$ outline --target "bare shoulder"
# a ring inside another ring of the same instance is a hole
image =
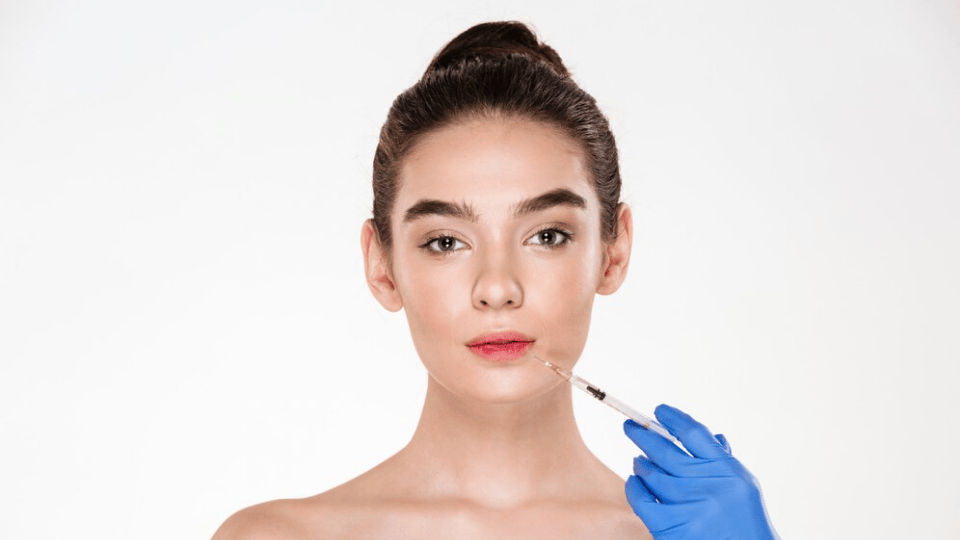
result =
[[[347,482],[320,494],[300,499],[282,499],[259,504],[241,510],[229,517],[215,533],[213,540],[334,540],[342,538],[356,538],[385,526],[385,519],[390,513],[383,503],[384,492],[382,479],[377,475],[382,473],[386,462]]]
[[[302,499],[283,499],[258,504],[236,512],[223,523],[214,535],[212,540],[331,540],[354,537],[360,529],[367,529],[378,524],[377,506],[371,501],[356,501],[344,496],[343,489],[335,489],[322,494]]]
[[[323,520],[321,509],[316,505],[309,504],[307,499],[282,499],[259,504],[241,510],[232,515],[224,522],[213,536],[213,540],[298,540],[304,538],[316,537],[317,527]]]

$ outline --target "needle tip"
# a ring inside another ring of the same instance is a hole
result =
[[[547,367],[552,369],[557,370],[559,367],[535,355],[530,355],[534,358],[543,364]]]
[[[546,361],[535,355],[531,354],[531,356],[540,362],[546,367],[552,370],[560,376],[566,379],[570,379],[572,374],[568,371],[561,367],[550,362]]]

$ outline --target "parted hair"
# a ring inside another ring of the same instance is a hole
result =
[[[425,134],[462,122],[478,118],[516,118],[541,122],[564,133],[579,144],[583,152],[585,165],[600,203],[601,234],[605,242],[612,242],[617,232],[616,215],[620,197],[621,182],[616,144],[607,120],[592,97],[578,86],[554,49],[543,43],[527,25],[516,22],[487,22],[471,27],[453,39],[438,52],[419,81],[394,100],[382,129],[373,162],[373,222],[382,247],[388,255],[392,247],[390,216],[399,188],[399,175],[404,159]]]

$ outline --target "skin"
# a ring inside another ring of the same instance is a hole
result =
[[[618,237],[609,245],[601,240],[599,203],[583,164],[582,151],[572,139],[545,125],[524,119],[472,119],[425,136],[402,165],[400,188],[391,219],[394,243],[389,253],[379,244],[371,222],[364,223],[361,236],[366,276],[371,292],[388,311],[405,311],[417,351],[428,372],[428,387],[420,422],[409,444],[377,467],[330,491],[306,499],[273,501],[242,510],[223,524],[213,539],[393,538],[557,538],[651,538],[625,500],[624,480],[600,462],[585,446],[574,421],[570,386],[533,359],[494,363],[474,354],[465,344],[479,335],[504,330],[519,331],[536,340],[529,352],[571,369],[585,346],[595,294],[615,293],[626,277],[632,237],[631,210],[622,202],[617,213]],[[555,189],[566,189],[585,200],[584,208],[562,205],[519,216],[514,215],[515,204]],[[405,211],[423,199],[460,203],[473,211],[475,221],[447,215],[428,215],[405,221]],[[573,234],[569,239],[550,231],[551,227]]]

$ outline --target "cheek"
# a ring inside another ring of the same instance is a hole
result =
[[[549,349],[543,351],[563,365],[572,366],[579,357],[587,338],[598,276],[599,262],[588,256],[575,259],[577,263],[552,268],[549,273],[544,272],[536,282],[536,296],[529,298],[535,306],[535,310],[543,317],[543,326],[549,335]]]
[[[558,265],[551,269],[553,288],[553,293],[548,297],[553,309],[564,311],[569,315],[576,312],[586,306],[591,306],[596,293],[602,259],[602,252],[598,246],[591,243],[580,250],[567,259],[564,264]]]
[[[443,277],[441,272],[434,268],[413,265],[408,261],[403,261],[407,272],[397,276],[397,286],[407,316],[411,331],[415,336],[433,340],[451,337],[451,316],[453,307],[458,305],[457,298],[463,296],[463,292],[456,289],[462,281],[449,276]]]
[[[591,304],[594,290],[589,286],[587,276],[584,272],[585,268],[568,268],[561,272],[555,272],[549,282],[543,282],[543,290],[539,292],[539,296],[537,310],[546,313],[554,313],[553,318],[566,317],[575,313],[585,305]]]

